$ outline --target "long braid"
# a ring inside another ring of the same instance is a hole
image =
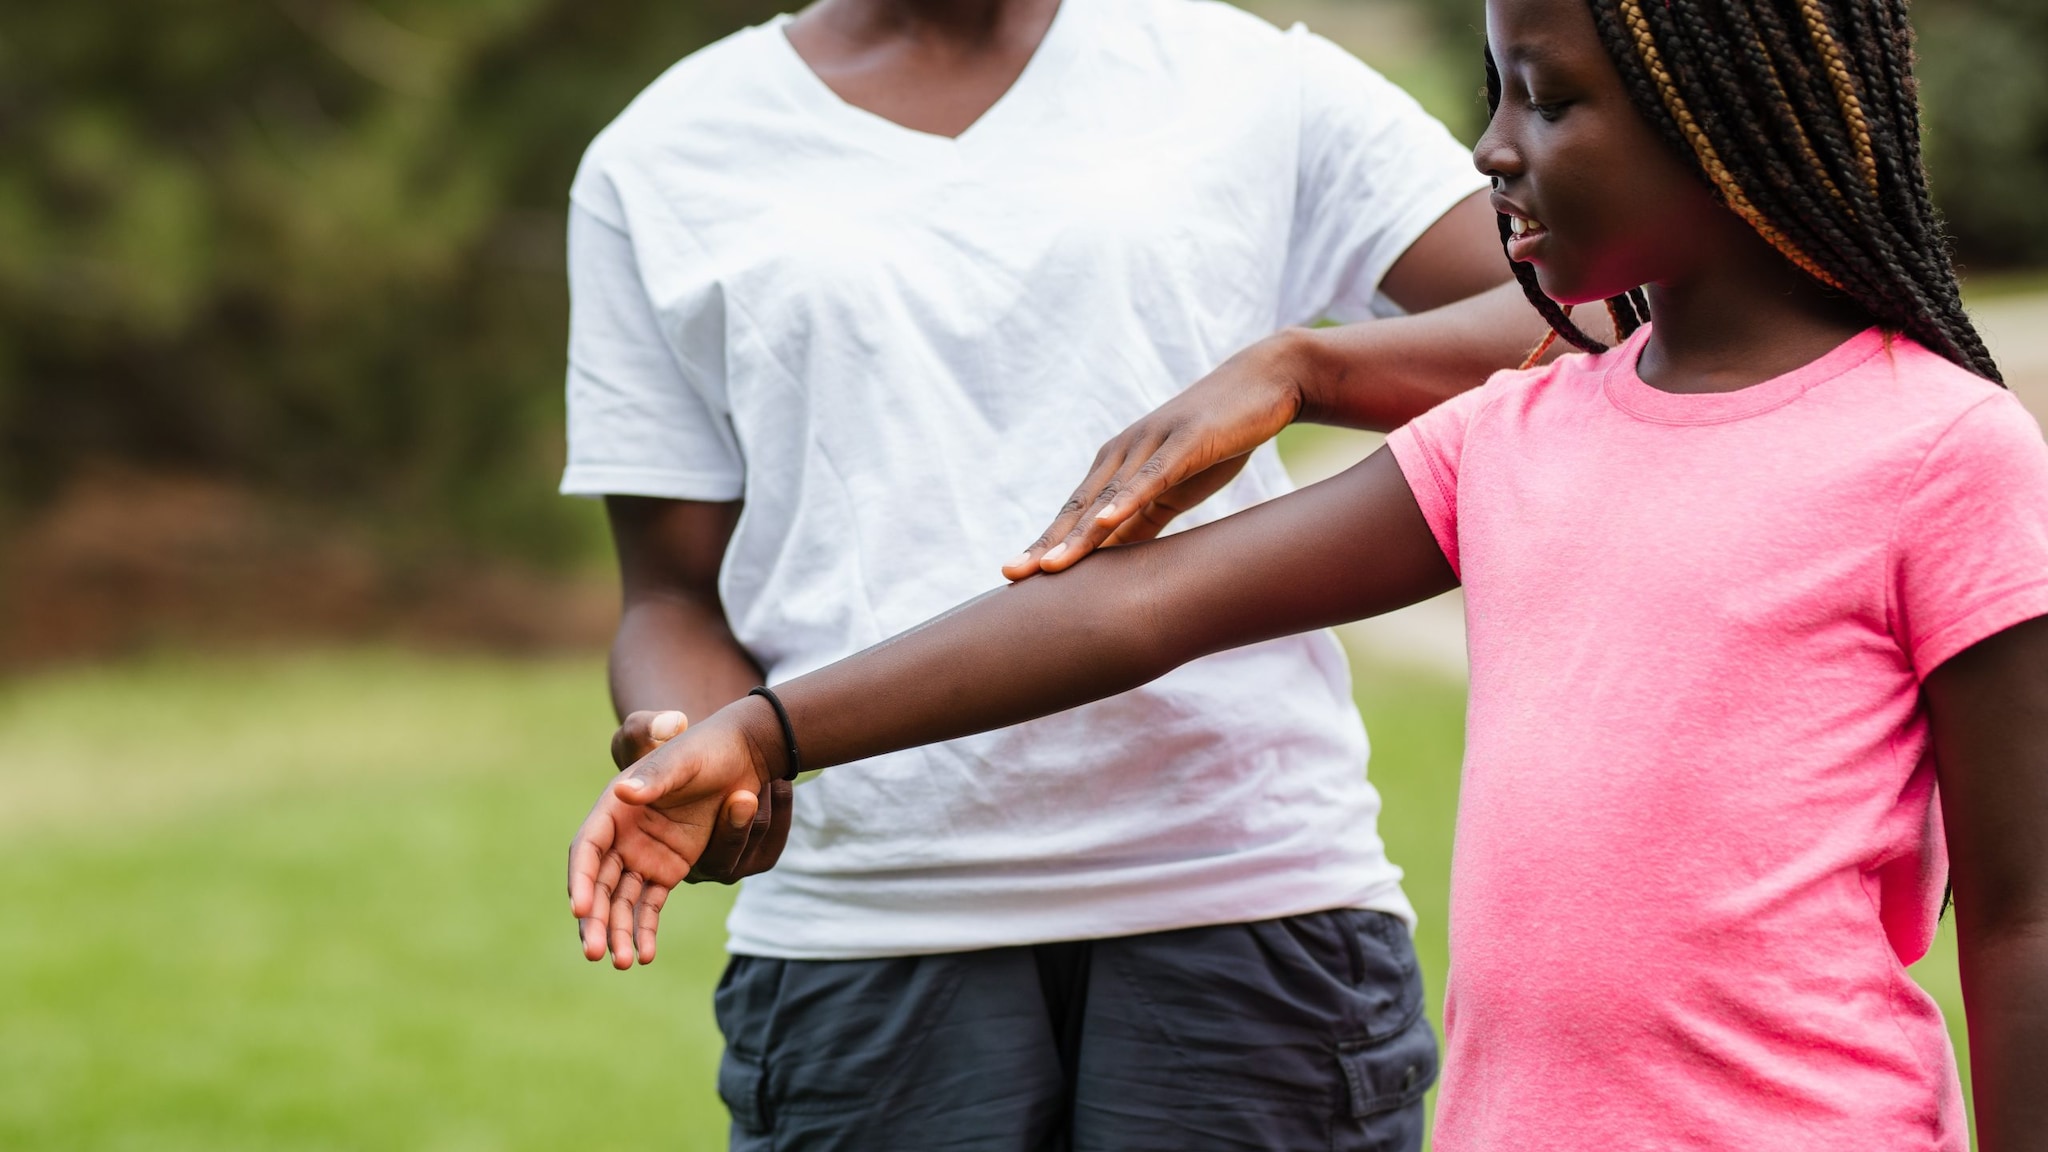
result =
[[[1726,205],[1795,266],[1891,327],[1991,381],[2001,377],[1966,313],[1922,167],[1916,94],[1911,71],[1912,34],[1900,0],[1589,0],[1597,29],[1638,110],[1693,164]],[[1612,307],[1617,324],[1648,310],[1632,299]]]

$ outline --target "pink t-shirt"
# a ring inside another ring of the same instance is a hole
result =
[[[1389,444],[1466,593],[1472,684],[1452,886],[1446,1058],[1435,1139],[1439,1152],[1966,1150],[1968,1138],[1953,1054],[1937,1008],[1904,971],[1930,944],[1947,872],[1920,681],[1968,645],[2048,611],[2048,450],[2034,421],[2010,395],[1907,340],[1871,329],[1801,369],[1732,394],[1676,395],[1650,388],[1633,371],[1648,330],[1604,356],[1569,356],[1540,371],[1504,374],[1397,431]]]

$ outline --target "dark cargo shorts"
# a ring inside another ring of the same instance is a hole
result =
[[[731,1113],[734,1152],[929,1152],[1190,1152],[1248,1150],[1413,1152],[1422,1143],[1422,1097],[1437,1075],[1437,1050],[1407,929],[1398,919],[1374,911],[1340,910],[1282,919],[1081,942],[873,960],[796,961],[733,957],[716,995],[717,1018],[727,1042],[718,1088]]]

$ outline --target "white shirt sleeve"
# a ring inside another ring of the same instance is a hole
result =
[[[633,242],[622,225],[607,222],[578,196],[569,215],[568,258],[571,303],[567,385],[568,460],[559,488],[564,494],[588,496],[611,494],[722,502],[740,499],[744,482],[743,460],[730,421],[683,365],[688,361],[719,361],[722,348],[678,349],[670,345],[641,273]],[[679,339],[715,343],[722,340],[721,317],[709,315],[675,325]]]
[[[1400,311],[1377,293],[1381,279],[1413,242],[1457,203],[1486,185],[1465,147],[1405,92],[1341,48],[1297,24],[1288,34],[1297,55],[1301,92],[1298,192],[1281,300],[1280,322],[1295,325],[1325,318],[1348,322]]]

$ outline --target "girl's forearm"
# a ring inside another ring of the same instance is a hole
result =
[[[2048,1094],[2041,1091],[2041,1071],[2048,1066],[2048,865],[2039,847],[2048,824],[2048,616],[2017,624],[1970,647],[1935,669],[1923,683],[1954,893],[1962,981],[1968,1018],[1979,1146],[1985,1152],[2048,1152]]]
[[[1156,678],[1193,656],[1156,622],[1149,585],[1160,577],[1150,546],[1110,550],[1064,574],[1039,577],[992,592],[868,650],[778,688],[799,738],[805,768],[817,768],[1021,722],[1125,691]]]
[[[2048,1094],[2042,1091],[2041,1075],[2048,1066],[2048,911],[2034,920],[1995,927],[1980,927],[1970,922],[1967,909],[1958,905],[1958,920],[1969,945],[1962,952],[1962,985],[1968,1010],[1978,1146],[1985,1152],[2041,1152],[2048,1149]]]
[[[1204,654],[1390,610],[1448,589],[1456,583],[1393,459],[1384,450],[1341,476],[1210,525],[1149,543],[1107,550],[1068,571],[1000,589],[889,641],[777,689],[792,719],[806,768],[821,767],[1018,723],[1134,688]]]

